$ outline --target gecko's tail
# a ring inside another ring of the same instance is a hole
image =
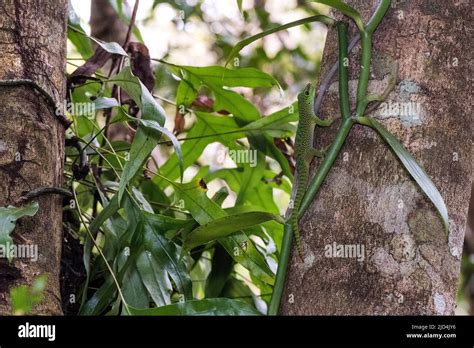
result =
[[[298,187],[296,195],[294,199],[294,204],[292,210],[291,216],[289,221],[293,231],[296,244],[297,251],[302,261],[304,260],[303,256],[303,252],[302,248],[300,231],[299,230],[298,217],[298,213],[300,205],[300,203],[303,197],[304,193],[303,189],[299,187]]]

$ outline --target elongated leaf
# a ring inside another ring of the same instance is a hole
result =
[[[178,85],[177,91],[176,94],[176,105],[179,107],[184,107],[186,108],[190,106],[195,99],[197,95],[197,90],[195,86],[189,80],[185,78],[183,78]]]
[[[232,271],[234,267],[234,263],[233,259],[229,256],[225,249],[220,245],[216,245],[212,259],[211,271],[208,276],[206,281],[205,288],[205,294],[206,298],[213,298],[220,297],[225,285],[231,276]]]
[[[153,227],[154,231],[163,235],[170,230],[176,230],[190,224],[195,221],[192,219],[179,219],[165,215],[150,213],[142,211],[142,214]]]
[[[296,102],[290,106],[269,115],[261,118],[248,124],[242,128],[245,131],[264,131],[273,137],[284,137],[295,133],[295,126],[291,125],[290,122],[296,122],[298,119],[298,107]]]
[[[184,200],[186,210],[190,211],[194,219],[201,225],[206,224],[215,219],[222,218],[227,215],[216,203],[208,198],[206,194],[207,188],[196,182],[192,182],[184,184],[174,184],[173,186],[179,198]]]
[[[79,53],[85,59],[89,58],[93,54],[93,50],[90,41],[87,37],[82,34],[84,31],[80,24],[80,18],[75,11],[73,6],[70,0],[68,0],[68,25],[74,29],[68,29],[67,34],[68,38],[73,44],[76,48]]]
[[[184,260],[180,258],[181,248],[174,243],[163,236],[165,231],[160,232],[159,227],[161,224],[151,217],[154,214],[141,213],[144,223],[144,238],[143,245],[147,253],[147,257],[157,277],[156,280],[159,284],[161,292],[165,294],[170,284],[168,276],[172,279],[179,293],[183,295],[186,300],[192,299],[192,284]],[[157,272],[167,272],[165,273],[159,273]],[[162,298],[166,301],[166,297]]]
[[[223,88],[225,77],[228,73],[235,77],[236,73],[231,70],[220,67],[214,66],[210,70],[205,67],[181,66],[161,61],[168,66],[179,75],[180,71],[184,79],[190,80],[194,86],[196,80],[210,88],[214,94],[216,98],[214,106],[214,110],[225,110],[234,115],[241,125],[245,125],[247,123],[258,119],[260,115],[256,107],[245,98],[238,93],[234,91]],[[248,75],[245,79],[238,79],[240,83],[230,78],[228,83],[233,86],[238,85],[243,85],[248,82]],[[269,81],[276,81],[270,76],[266,74],[259,76],[264,77],[263,80],[267,85]]]
[[[77,22],[75,23],[70,23],[68,24],[68,28],[72,31],[76,32],[78,34],[88,38],[93,41],[97,43],[100,46],[107,52],[111,54],[119,55],[121,56],[128,57],[128,55],[122,47],[121,45],[115,42],[106,42],[89,35],[86,33],[84,31]]]
[[[105,42],[103,41],[90,36],[90,39],[97,43],[100,46],[106,51],[109,53],[127,57],[128,55],[122,47],[121,45],[115,42]]]
[[[120,106],[119,102],[114,98],[102,97],[98,98],[97,97],[94,101],[94,106],[96,110],[103,109],[105,109]]]
[[[226,216],[212,221],[197,228],[189,234],[184,243],[184,248],[191,249],[197,246],[202,245],[220,238],[225,237],[250,227],[269,221],[276,221],[282,224],[285,222],[280,216],[264,212],[247,212],[239,214]]]
[[[182,146],[183,165],[185,169],[196,162],[201,155],[207,145],[215,141],[217,141],[225,145],[230,149],[239,149],[233,141],[240,138],[245,137],[245,133],[239,131],[239,127],[234,119],[228,116],[217,116],[212,114],[196,111],[197,121],[185,137],[190,140],[185,140]],[[179,177],[179,159],[174,153],[170,158],[160,169],[160,173],[172,181]],[[163,188],[167,183],[156,177],[152,180]]]
[[[374,128],[389,145],[398,157],[410,174],[420,187],[430,199],[438,211],[442,219],[446,232],[449,230],[449,223],[448,212],[444,201],[441,195],[425,171],[412,156],[394,136],[379,122],[375,119],[367,117],[361,117],[361,123]]]
[[[164,305],[171,304],[170,294],[172,293],[172,286],[165,269],[158,266],[151,253],[147,251],[143,251],[137,259],[136,266],[139,272],[144,285],[155,303],[159,307]]]
[[[127,270],[124,275],[122,285],[122,292],[125,299],[128,304],[136,308],[149,308],[149,298],[147,290],[142,283],[142,279],[135,265],[131,265]]]
[[[95,235],[102,225],[118,211],[119,208],[118,197],[116,193],[113,197],[104,208],[97,216],[90,225],[89,228],[90,233],[95,236]],[[83,259],[84,265],[86,272],[86,278],[84,287],[83,292],[82,302],[82,306],[84,305],[87,298],[87,292],[90,279],[90,262],[93,244],[93,241],[88,232],[85,237]]]
[[[259,87],[269,87],[278,86],[278,83],[274,77],[258,69],[251,68],[227,69],[221,66],[209,66],[203,67],[185,66],[181,66],[182,69],[192,74],[205,83],[210,83],[222,87],[222,86],[233,87],[248,87],[252,88]]]
[[[174,134],[166,128],[161,126],[158,122],[151,120],[140,119],[139,122],[146,127],[147,130],[150,130],[153,135],[155,133],[155,138],[158,142],[162,133],[168,136],[171,141],[172,142],[178,158],[179,167],[180,171],[180,179],[182,183],[184,171],[183,157],[180,143]]]
[[[116,84],[123,88],[127,93],[135,102],[139,106],[142,113],[141,120],[151,120],[156,121],[159,125],[163,127],[166,119],[164,110],[155,100],[148,90],[138,78],[133,75],[128,66],[113,78]],[[156,137],[149,136],[143,126],[139,126],[134,138],[130,151],[130,159],[126,164],[121,178],[118,196],[120,202],[123,194],[128,183],[142,167],[143,164],[159,141]]]
[[[243,13],[243,0],[237,0],[237,5],[239,9],[240,12]]]
[[[240,232],[218,240],[232,258],[267,283],[272,284],[274,275],[268,266],[263,257],[257,250],[252,242],[245,233]],[[206,196],[207,189],[204,183],[191,182],[186,184],[182,184],[172,183],[175,191],[179,198],[183,199],[186,208],[200,225],[204,225],[214,220],[226,217],[227,213],[214,202]]]
[[[364,31],[364,26],[360,13],[356,10],[342,1],[338,0],[312,0],[314,1],[331,7],[339,11],[353,20],[357,26],[360,31]]]
[[[238,42],[233,48],[226,61],[225,66],[227,66],[233,58],[237,56],[240,51],[245,47],[254,42],[264,37],[274,33],[307,23],[316,22],[320,22],[324,23],[328,25],[334,25],[335,21],[331,18],[323,15],[318,15],[305,18],[292,22],[269,29]]]
[[[224,298],[215,298],[211,299],[194,300],[181,303],[177,303],[157,308],[143,309],[129,308],[132,315],[152,316],[165,315],[204,315],[211,316],[234,315],[260,315],[260,313],[252,306],[242,301]]]
[[[13,241],[10,235],[14,229],[17,220],[22,217],[27,216],[33,216],[37,213],[39,206],[37,202],[33,202],[23,207],[16,207],[12,206],[4,207],[0,207],[0,248],[8,249],[10,245],[13,245]],[[11,254],[7,252],[8,260],[11,261]]]
[[[241,205],[253,198],[248,192],[252,192],[253,188],[257,186],[262,184],[261,179],[263,175],[266,163],[264,155],[260,152],[253,150],[258,153],[255,159],[255,163],[245,163],[243,167],[244,169],[242,177],[241,189],[238,192],[235,206]]]

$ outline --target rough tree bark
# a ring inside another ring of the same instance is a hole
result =
[[[60,187],[62,183],[64,148],[64,127],[58,121],[51,106],[30,87],[0,87],[0,206],[12,204],[26,191],[41,187]],[[29,79],[35,81],[59,103],[65,99],[65,68],[67,15],[67,1],[29,0],[0,0],[0,79]],[[32,281],[40,274],[48,274],[48,281],[44,301],[35,309],[35,313],[44,314],[61,314],[61,306],[58,277],[60,266],[62,223],[62,198],[57,196],[43,196],[38,199],[40,209],[35,217],[23,218],[18,221],[13,237],[15,243],[38,245],[38,260],[34,262],[28,259],[16,259],[10,264],[5,260],[0,260],[0,314],[11,314],[9,294],[11,288],[23,284],[31,285]]]
[[[373,63],[370,90],[382,91],[388,79],[383,77],[385,63],[392,58],[400,62],[399,83],[384,106],[416,106],[407,116],[396,112],[388,116],[383,107],[372,114],[386,125],[424,167],[445,199],[450,215],[449,238],[445,237],[440,219],[434,207],[409,176],[395,156],[373,130],[357,125],[349,136],[339,157],[316,198],[300,223],[306,257],[303,264],[293,252],[280,314],[360,315],[383,314],[400,315],[453,314],[455,309],[455,295],[471,188],[472,116],[472,53],[469,49],[472,14],[470,1],[419,0],[394,2],[374,36]],[[361,263],[353,258],[325,258],[325,246],[334,244],[357,244],[365,247],[365,258]],[[339,114],[337,95],[337,82],[333,82],[322,109],[322,116],[332,117]],[[337,34],[332,30],[328,35],[322,76],[331,65],[337,53]],[[350,4],[361,11],[366,21],[379,0],[352,0]],[[355,51],[350,61],[352,94],[356,85],[356,75],[359,53]],[[317,147],[328,144],[335,132],[334,126],[332,131],[319,136]]]

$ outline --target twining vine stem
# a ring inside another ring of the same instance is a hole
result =
[[[357,91],[356,114],[352,116],[350,114],[348,86],[348,79],[347,58],[348,51],[347,46],[347,24],[339,22],[336,26],[338,31],[339,51],[339,61],[338,65],[339,75],[339,98],[342,120],[340,127],[331,145],[310,184],[301,204],[299,212],[299,218],[303,215],[311,203],[325,179],[338,155],[353,125],[358,122],[358,118],[363,116],[368,103],[367,95],[367,91],[371,59],[372,35],[390,6],[392,0],[381,0],[373,15],[366,26],[361,26],[361,22],[353,18],[351,18],[355,21],[360,33],[362,51],[360,61],[360,71]],[[293,232],[289,223],[284,225],[284,234],[282,244],[282,248],[272,296],[269,306],[268,315],[277,315],[279,308],[284,287],[291,250],[293,238]]]

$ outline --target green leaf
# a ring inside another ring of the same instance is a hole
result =
[[[111,54],[119,55],[121,56],[128,57],[128,55],[122,47],[121,45],[115,42],[106,42],[96,38],[92,36],[87,35],[81,27],[77,24],[69,23],[68,26],[69,31],[73,31],[77,34],[90,39],[91,40],[97,43],[103,49],[107,52]]]
[[[324,23],[328,25],[334,25],[335,21],[333,19],[323,15],[316,15],[309,17],[305,18],[269,29],[247,38],[238,42],[232,49],[226,61],[225,66],[227,66],[233,58],[235,58],[242,49],[252,43],[264,37],[279,31],[285,30],[289,28],[312,22],[320,22]]]
[[[184,78],[179,82],[178,87],[176,93],[176,105],[179,107],[184,107],[186,108],[190,106],[195,99],[197,95],[198,92],[195,86],[187,78]]]
[[[211,299],[194,300],[181,303],[177,303],[157,308],[143,309],[130,308],[131,315],[142,315],[146,316],[165,315],[205,315],[209,316],[234,315],[260,315],[260,313],[252,306],[242,301],[235,300],[224,298],[215,298]]]
[[[96,217],[89,226],[89,230],[92,235],[96,235],[96,234],[104,223],[116,213],[119,209],[118,196],[116,193],[111,200],[107,204],[104,208]],[[84,305],[87,298],[87,292],[90,279],[91,272],[90,262],[93,244],[93,241],[88,232],[85,237],[83,259],[84,266],[86,271],[86,276],[85,283],[82,296],[82,306]],[[105,205],[106,201],[101,204]]]
[[[147,252],[147,257],[150,261],[157,278],[155,279],[159,282],[160,290],[164,294],[169,285],[168,275],[172,279],[178,291],[187,300],[192,299],[192,285],[190,277],[185,264],[184,259],[180,258],[181,248],[174,243],[163,236],[159,231],[160,223],[157,223],[152,214],[142,212],[142,218],[144,222],[144,237],[143,246]],[[166,272],[161,274],[157,272]],[[166,300],[165,296],[163,299]]]
[[[241,13],[243,13],[243,0],[235,0],[237,1],[237,5],[240,12]]]
[[[211,271],[208,276],[206,280],[205,289],[205,298],[215,298],[220,296],[226,284],[230,278],[234,265],[233,259],[229,256],[225,249],[220,245],[216,245],[214,249],[214,253],[212,258]]]
[[[109,108],[121,106],[120,105],[116,98],[103,97],[99,97],[99,98],[94,99],[94,105],[96,110]]]
[[[208,82],[206,85],[211,88],[216,98],[216,101],[214,107],[215,110],[226,110],[232,114],[241,125],[243,125],[256,120],[260,118],[260,114],[256,107],[248,100],[238,93],[230,90],[224,89]]]
[[[239,93],[223,88],[227,83],[231,86],[245,86],[245,84],[262,84],[267,85],[272,81],[277,82],[271,76],[261,72],[258,76],[258,80],[254,81],[249,81],[250,73],[242,73],[249,75],[239,79],[238,76],[240,74],[233,71],[239,71],[244,69],[232,70],[217,66],[204,67],[181,66],[162,61],[161,62],[170,66],[172,70],[183,75],[183,79],[188,79],[191,84],[195,87],[195,81],[199,81],[211,89],[214,94],[216,99],[214,107],[214,110],[225,110],[231,113],[243,125],[247,123],[258,119],[260,115],[256,107]],[[226,74],[230,74],[228,81],[224,84]]]
[[[133,75],[129,67],[127,67],[114,77],[115,83],[125,90],[127,93],[135,102],[139,107],[142,113],[141,120],[149,120],[156,121],[159,125],[163,127],[166,119],[164,110],[155,100],[148,90],[137,77]],[[141,124],[136,133],[129,153],[130,159],[126,164],[120,182],[118,196],[120,202],[127,185],[141,168],[143,164],[157,144],[159,140],[155,137],[149,135]]]
[[[351,18],[355,23],[360,31],[364,31],[364,26],[360,13],[356,10],[342,1],[338,0],[312,0],[318,3],[324,4],[333,8],[339,11],[345,15]]]
[[[195,181],[185,184],[172,183],[178,197],[183,199],[186,208],[200,225],[204,225],[209,223],[214,220],[226,217],[227,213],[214,202],[206,196],[207,188],[203,182],[199,183]],[[218,240],[232,258],[267,283],[272,284],[274,275],[268,266],[265,260],[245,233],[241,232]]]
[[[232,191],[233,191],[237,194],[240,190],[241,186],[241,181],[242,177],[241,172],[234,168],[224,168],[207,174],[204,178],[205,182],[209,183],[216,179],[221,179],[225,181]]]
[[[74,28],[72,29],[68,28],[67,34],[68,38],[76,48],[80,55],[85,59],[89,58],[93,54],[93,50],[90,41],[87,37],[83,35],[84,31],[80,24],[80,19],[75,11],[73,6],[70,0],[68,0],[68,26]]]
[[[296,127],[289,122],[294,122],[298,121],[298,110],[297,103],[295,103],[290,106],[269,115],[261,118],[248,124],[241,129],[248,132],[255,131],[265,131],[269,135],[273,137],[283,138],[291,135],[295,133]]]
[[[367,117],[360,117],[358,120],[363,124],[374,128],[389,145],[413,178],[433,203],[438,211],[442,219],[446,232],[449,230],[449,223],[448,212],[444,201],[441,195],[425,171],[412,156],[394,136],[379,122],[375,119]]]
[[[123,295],[126,300],[127,304],[136,308],[149,308],[149,298],[147,290],[143,284],[142,279],[138,270],[135,265],[131,265],[127,270],[124,275],[122,285],[122,291]]]
[[[186,136],[189,140],[185,140],[182,146],[182,156],[184,169],[194,164],[201,155],[207,145],[215,141],[222,143],[231,149],[237,149],[237,146],[232,141],[246,136],[244,133],[239,132],[239,126],[233,118],[228,116],[217,116],[212,114],[196,111],[197,121],[193,126]],[[174,153],[160,169],[161,174],[171,180],[175,180],[179,175],[179,159]],[[169,184],[156,177],[152,180],[162,187]]]
[[[96,38],[89,36],[89,38],[95,42],[100,46],[107,52],[109,53],[118,55],[128,57],[128,55],[122,47],[121,45],[115,42],[106,42]]]
[[[183,157],[180,143],[174,134],[166,128],[161,126],[158,122],[151,120],[139,119],[140,123],[145,126],[146,129],[151,131],[150,133],[154,135],[157,142],[160,140],[161,133],[166,134],[173,144],[178,160],[180,172],[180,181],[183,182],[184,166]],[[158,134],[158,136],[155,135]]]
[[[253,226],[269,221],[276,221],[282,224],[285,222],[280,216],[264,212],[246,212],[244,213],[226,216],[212,221],[195,229],[189,234],[184,242],[184,248],[191,249],[196,247],[227,236]]]
[[[44,292],[47,282],[47,275],[41,275],[36,278],[33,283],[31,287],[23,285],[18,287],[12,288],[10,292],[12,311],[12,315],[22,315],[29,314],[33,308],[43,300],[43,296]]]
[[[198,182],[194,181],[189,183],[181,184],[174,183],[173,186],[178,197],[184,200],[185,207],[192,215],[195,220],[201,225],[206,224],[212,220],[224,217],[227,215],[215,202],[208,198],[206,194],[208,188],[201,186]]]
[[[13,206],[4,207],[0,207],[0,249],[7,250],[13,245],[13,241],[10,235],[14,229],[17,219],[18,219],[24,216],[33,216],[37,213],[39,206],[37,202],[32,202],[27,205],[23,207],[18,208]],[[11,261],[11,257],[10,253],[3,252],[8,255],[8,260]]]
[[[251,165],[250,163],[246,163],[243,167],[244,169],[241,184],[241,188],[238,193],[235,205],[241,205],[247,201],[253,198],[248,192],[252,192],[253,188],[258,185],[261,185],[261,179],[263,175],[265,167],[265,157],[262,152],[253,151],[257,152],[256,161],[255,165]]]
[[[159,266],[149,251],[144,251],[138,256],[136,266],[145,287],[155,303],[158,307],[171,304],[171,299],[170,295],[172,292],[172,286],[165,269]]]
[[[256,68],[250,68],[228,69],[221,66],[209,66],[203,67],[185,66],[181,66],[181,69],[196,76],[200,80],[207,84],[212,84],[221,87],[225,86],[230,87],[248,87],[252,88],[259,87],[268,87],[279,86],[279,85],[276,79],[270,75]]]

